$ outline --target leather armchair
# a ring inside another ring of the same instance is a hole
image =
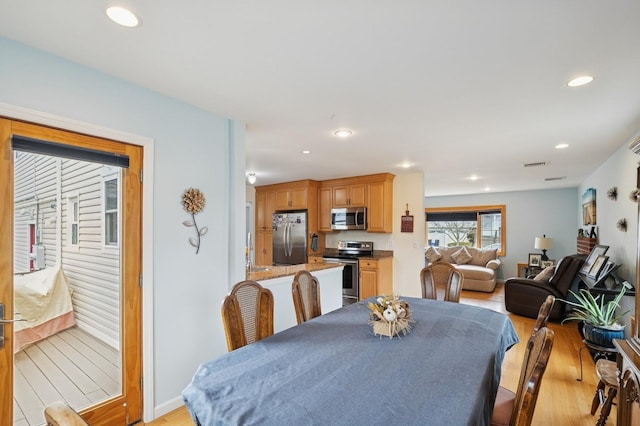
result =
[[[540,308],[550,294],[557,299],[566,299],[569,291],[579,279],[577,275],[584,261],[587,256],[577,254],[564,257],[559,261],[551,278],[547,281],[543,281],[525,278],[511,278],[505,281],[505,306],[508,312],[536,319]],[[563,319],[566,304],[560,301],[556,301],[548,318],[553,321],[559,321]]]

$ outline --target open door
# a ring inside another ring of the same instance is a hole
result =
[[[4,324],[0,324],[3,333],[0,342],[0,426],[44,424],[43,407],[55,401],[62,401],[73,407],[92,425],[132,424],[142,420],[142,371],[141,290],[140,286],[142,258],[141,183],[142,148],[128,144],[0,118],[0,197],[0,301]],[[60,286],[45,287],[38,278],[35,289],[28,284],[40,275],[57,270],[63,271],[56,281],[66,291],[71,308],[40,320],[29,317],[31,309],[16,309],[23,297],[23,290],[38,301],[53,299]],[[20,228],[23,222],[35,226],[35,235],[27,228]],[[28,250],[23,238],[36,240]],[[20,258],[24,252],[28,253],[26,259]]]

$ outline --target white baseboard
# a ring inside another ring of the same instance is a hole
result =
[[[166,414],[184,405],[183,397],[179,396],[155,407],[154,408],[154,419],[145,419],[145,422],[148,422]]]

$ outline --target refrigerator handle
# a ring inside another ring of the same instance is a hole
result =
[[[282,240],[282,245],[285,257],[287,256],[287,224],[286,221],[283,225]]]
[[[291,228],[292,224],[290,223],[288,223],[287,234],[287,256],[290,257],[292,253],[292,249],[291,232]]]

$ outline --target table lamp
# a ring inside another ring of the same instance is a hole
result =
[[[534,248],[537,249],[541,249],[542,251],[542,255],[541,260],[546,261],[548,260],[546,253],[547,250],[553,248],[553,239],[551,238],[546,237],[546,235],[543,235],[543,237],[536,237],[535,239],[535,243]]]

